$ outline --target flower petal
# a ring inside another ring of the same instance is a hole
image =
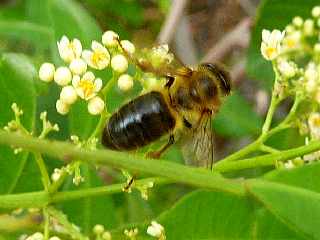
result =
[[[263,42],[266,42],[266,44],[269,40],[269,38],[271,34],[269,30],[263,29],[262,34],[262,38]]]
[[[99,92],[101,90],[103,83],[101,79],[99,78],[97,78],[94,83],[94,90],[95,92]]]

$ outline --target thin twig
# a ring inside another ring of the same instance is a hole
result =
[[[159,34],[157,42],[160,44],[169,44],[172,39],[176,30],[176,28],[183,14],[185,8],[189,1],[187,0],[173,0],[172,3],[170,10],[166,18],[162,28]]]
[[[249,17],[245,18],[230,31],[226,34],[225,34],[223,38],[210,49],[207,54],[202,60],[202,62],[212,62],[221,61],[234,47],[238,46],[242,48],[243,48],[247,47],[249,43],[250,33],[250,28],[251,22]]]
[[[183,63],[187,65],[193,65],[198,63],[199,59],[197,55],[197,51],[195,46],[194,41],[190,28],[189,18],[186,16],[182,16],[180,21],[179,22],[176,30],[174,35],[175,51],[176,54]]]
[[[246,61],[244,57],[243,59],[240,59],[237,63],[233,65],[230,71],[230,73],[233,85],[238,85],[245,76],[245,65]]]
[[[256,7],[254,3],[250,0],[238,0],[238,2],[241,7],[246,13],[249,16],[254,16],[255,14]]]

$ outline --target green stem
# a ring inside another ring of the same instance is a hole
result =
[[[44,223],[44,240],[48,240],[49,239],[50,231],[50,217],[46,207],[43,209]]]
[[[97,164],[106,165],[120,169],[126,169],[135,172],[144,172],[153,175],[165,177],[174,181],[188,184],[200,187],[208,188],[232,193],[240,195],[244,194],[244,189],[241,182],[227,179],[224,178],[207,170],[196,168],[186,166],[167,161],[152,161],[136,154],[130,154],[122,152],[118,152],[109,150],[101,150],[91,151],[77,148],[77,147],[69,143],[64,143],[55,141],[41,140],[28,136],[24,136],[13,133],[10,133],[0,130],[0,144],[12,145],[14,143],[15,146],[24,148],[25,150],[37,151],[65,161],[81,160],[79,161],[89,161],[93,164]]]
[[[42,157],[40,153],[38,152],[34,152],[34,155],[37,163],[40,170],[42,182],[46,191],[49,191],[50,185],[50,180],[46,166]]]
[[[260,150],[264,152],[271,153],[276,153],[280,151],[269,146],[263,144],[260,146]]]
[[[276,161],[285,161],[311,153],[320,150],[320,141],[318,140],[306,145],[288,150],[278,152],[260,156],[255,157],[233,162],[225,162],[219,165],[214,167],[215,171],[222,172],[226,172],[251,168],[254,168],[260,166],[271,166],[276,164]]]
[[[174,171],[178,176],[171,176],[171,174],[164,174],[163,169],[167,168],[160,165],[164,163],[158,163],[158,161],[139,159],[133,160],[135,161],[149,162],[152,169],[154,164],[159,167],[157,175],[170,176],[171,179],[167,178],[149,178],[136,181],[136,185],[140,185],[145,184],[151,181],[158,185],[171,184],[169,183],[178,182],[187,183],[195,186],[230,192],[238,195],[243,193],[245,181],[236,181],[224,179],[203,169],[198,169],[187,167],[177,164],[168,163],[170,167],[170,172]],[[115,184],[112,185],[72,191],[60,192],[50,195],[46,191],[17,194],[0,195],[0,206],[4,209],[9,209],[35,207],[44,207],[50,204],[82,198],[97,196],[122,192],[124,184]],[[219,172],[227,172],[234,171],[262,166],[274,166],[277,161],[285,161],[311,153],[320,150],[320,141],[314,141],[307,145],[292,149],[264,155],[233,162],[225,162],[219,166],[215,165],[214,171]],[[96,162],[96,160],[101,158],[100,153],[97,156],[97,152],[91,152],[91,156],[90,161]],[[20,147],[25,147],[25,145],[20,144],[20,139],[16,139]],[[2,131],[0,131],[0,143],[2,138]],[[189,174],[189,170],[195,173],[195,175]],[[64,144],[59,143],[58,146],[63,147]],[[104,161],[99,160],[98,163],[104,163]],[[144,168],[140,166],[138,168],[142,170]],[[216,186],[216,184],[222,184],[222,186]],[[114,159],[114,156],[109,156],[110,158]],[[227,184],[227,186],[223,186],[223,184]],[[118,160],[122,161],[120,157]],[[151,172],[151,170],[145,172]],[[102,152],[106,151],[98,151]]]
[[[280,101],[277,96],[276,94],[272,94],[271,102],[269,107],[265,121],[262,128],[262,135],[265,135],[269,131],[276,108]]]

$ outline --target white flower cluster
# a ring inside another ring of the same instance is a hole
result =
[[[310,18],[304,19],[299,16],[294,17],[289,25],[286,26],[285,31],[275,30],[272,31],[264,30],[262,32],[261,55],[267,60],[272,61],[274,69],[278,78],[278,84],[274,86],[282,87],[281,91],[285,92],[284,96],[299,96],[309,107],[299,116],[298,123],[301,133],[307,134],[308,138],[320,140],[320,6],[317,6],[312,9]],[[304,156],[303,160],[308,161],[320,158],[320,151]],[[294,159],[285,164],[285,168],[290,168],[295,165],[299,164],[301,159]]]
[[[121,48],[119,45],[119,35],[112,31],[106,31],[102,37],[102,43],[94,40],[91,45],[91,50],[83,50],[81,42],[77,39],[69,40],[68,36],[63,36],[57,44],[60,57],[64,61],[67,66],[61,66],[56,68],[52,63],[43,63],[39,70],[39,77],[42,81],[47,82],[53,81],[57,84],[62,87],[59,98],[56,103],[56,108],[59,113],[64,115],[68,113],[72,105],[76,102],[78,98],[82,99],[88,102],[88,112],[93,115],[101,114],[105,107],[105,101],[98,95],[103,87],[103,83],[102,79],[96,77],[93,72],[88,69],[103,70],[110,66],[116,74],[121,74],[118,81],[118,85],[121,90],[127,91],[133,87],[133,79],[129,74],[124,74],[128,68],[128,61],[124,54],[121,53],[122,49],[126,50],[126,54],[133,54],[135,51],[135,47],[129,40],[121,40]]]

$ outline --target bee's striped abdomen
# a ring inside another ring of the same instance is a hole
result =
[[[175,120],[170,111],[163,97],[160,92],[154,91],[140,96],[123,106],[116,112],[112,115],[103,131],[102,140],[102,144],[108,148],[116,150],[132,150],[146,145],[158,139],[162,136],[166,134],[175,127]]]

